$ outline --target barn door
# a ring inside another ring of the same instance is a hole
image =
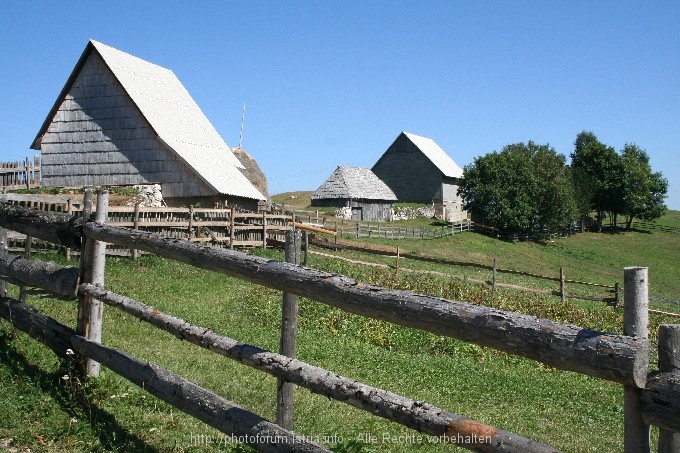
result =
[[[352,220],[361,221],[363,220],[363,212],[362,207],[353,207],[351,208],[352,212]]]

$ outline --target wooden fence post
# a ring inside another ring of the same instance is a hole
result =
[[[0,254],[4,254],[8,253],[8,238],[7,229],[0,227]],[[0,297],[7,297],[7,284],[4,280],[0,280]]]
[[[624,272],[624,298],[623,335],[632,336],[644,339],[648,339],[648,267],[625,267]],[[650,427],[642,421],[641,410],[641,389],[628,385],[624,389],[624,453],[650,453]]]
[[[133,221],[134,225],[133,227],[136,231],[139,227],[139,223],[140,203],[138,200],[135,204],[134,215]],[[139,251],[136,249],[132,249],[131,251],[132,259],[134,260],[138,259],[139,255]]]
[[[194,210],[194,206],[190,204],[189,209],[189,213],[188,226],[187,235],[188,235],[187,239],[191,241],[193,230],[193,224]]]
[[[678,355],[680,352],[680,325],[669,325],[660,325],[658,331],[658,341],[659,371],[664,372],[676,372],[680,371],[680,358]],[[658,449],[658,453],[680,453],[680,433],[675,432],[660,428],[659,432]]]
[[[293,294],[283,293],[282,315],[280,349],[280,354],[293,358],[296,356],[296,341],[298,326],[298,297]],[[292,430],[292,426],[294,406],[294,384],[288,382],[283,379],[278,379],[277,384],[277,392],[276,423],[285,429]],[[299,264],[301,235],[300,230],[286,230],[285,255],[285,261],[289,263]]]
[[[29,179],[30,167],[29,159],[27,156],[25,159],[25,175],[26,179],[25,181],[26,185],[26,189],[30,191],[30,177]]]
[[[399,268],[400,251],[400,247],[401,246],[397,245],[396,255],[396,259],[395,272],[398,272]]]
[[[617,280],[615,283],[615,295],[614,308],[618,308],[618,307],[620,304],[620,284]]]
[[[88,241],[83,235],[81,241],[80,261],[79,265],[80,269],[80,282],[91,282],[91,252]],[[87,324],[86,313],[87,299],[83,296],[79,296],[77,319],[76,333],[81,336],[86,336],[86,326]],[[93,193],[91,187],[86,187],[84,192],[83,201],[82,217],[86,222],[90,217],[92,212],[93,200]]]
[[[309,233],[306,229],[304,232],[304,252],[305,250],[303,265],[306,267],[308,263],[308,257],[309,237]]]
[[[24,256],[25,259],[30,259],[32,244],[32,237],[28,234],[25,239]],[[19,300],[22,302],[26,302],[27,290],[27,285],[21,285],[19,291]]]
[[[68,215],[72,215],[72,202],[70,198],[67,201],[67,207],[66,211]],[[67,261],[70,261],[71,257],[71,248],[66,246],[65,251],[65,257]]]
[[[565,289],[565,277],[564,268],[560,266],[560,292],[561,302],[564,303],[565,301],[566,296]]]
[[[262,225],[263,227],[262,236],[263,234],[262,245],[265,250],[267,247],[267,221],[266,212],[262,212]],[[299,262],[295,264],[299,264]]]
[[[494,256],[493,261],[492,280],[492,293],[495,297],[496,285],[497,270],[496,263],[496,259]]]
[[[84,243],[81,253],[81,281],[85,283],[91,283],[96,286],[103,287],[104,281],[106,246],[105,242],[87,239]],[[77,333],[92,342],[101,343],[103,308],[103,303],[89,296],[80,297]],[[97,196],[97,207],[95,221],[99,223],[105,223],[108,215],[108,191],[98,191]],[[94,360],[86,359],[84,368],[85,376],[98,377],[100,370],[100,364]],[[85,192],[83,211],[83,218],[89,218],[92,208],[92,188],[87,188]]]
[[[234,232],[235,222],[235,209],[232,205],[230,212],[229,228],[230,246],[229,248],[232,250],[234,249],[234,240],[235,236]]]

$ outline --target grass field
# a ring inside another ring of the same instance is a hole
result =
[[[357,380],[514,432],[565,451],[584,452],[621,451],[623,426],[622,387],[573,373],[559,371],[534,362],[453,340],[351,315],[308,300],[301,299],[298,358]],[[0,404],[10,416],[0,417],[0,444],[39,451],[247,451],[246,447],[225,444],[214,430],[159,401],[104,368],[101,378],[85,383],[78,381],[68,361],[60,361],[48,350],[22,334],[14,341],[10,324],[0,320]],[[281,293],[154,256],[138,260],[114,259],[107,260],[106,287],[224,335],[272,350],[278,350]],[[496,256],[500,266],[544,273],[566,268],[568,275],[608,283],[622,279],[623,267],[630,264],[650,266],[651,294],[677,299],[680,294],[676,265],[680,235],[634,232],[615,234],[582,234],[550,244],[505,243],[469,232],[436,241],[401,242],[401,247],[420,254],[487,263]],[[167,368],[267,418],[275,419],[275,379],[186,343],[108,307],[105,309],[104,343]],[[491,298],[490,289],[456,279],[416,275],[348,264],[334,259],[313,256],[311,266],[351,276],[370,283],[506,308],[596,329],[620,332],[621,313],[601,304],[586,304],[506,290]],[[348,406],[298,389],[296,393],[295,432],[313,437],[337,451],[453,451],[438,444],[410,445],[389,440],[413,432]],[[29,302],[65,324],[75,326],[76,303],[31,296]],[[680,226],[680,216],[674,213],[661,220],[671,226]],[[260,255],[281,259],[279,251],[255,250]],[[652,334],[659,323],[674,320],[652,315]],[[433,265],[414,261],[408,265],[428,269]],[[212,436],[213,442],[206,446],[199,436]],[[367,443],[366,433],[375,436],[376,442]]]

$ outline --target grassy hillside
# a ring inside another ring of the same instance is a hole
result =
[[[300,191],[298,192],[288,192],[271,196],[271,201],[284,207],[289,210],[299,210],[307,208],[311,205],[311,196],[314,191]]]
[[[305,299],[301,300],[298,358],[342,374],[528,437],[566,451],[622,451],[622,387],[461,342],[354,316]],[[23,334],[14,341],[10,324],[0,320],[0,404],[10,416],[0,418],[0,443],[40,451],[244,451],[243,447],[217,442],[218,434],[104,369],[100,378],[87,383],[78,382],[68,361],[60,361],[49,351]],[[281,293],[163,259],[147,256],[141,260],[111,259],[107,261],[106,287],[230,337],[276,351],[278,347]],[[550,244],[504,243],[468,232],[438,241],[400,242],[402,247],[424,254],[486,262],[495,255],[504,267],[528,268],[545,273],[563,264],[571,275],[584,275],[606,282],[621,278],[624,264],[649,265],[654,288],[663,288],[672,298],[678,296],[678,278],[671,264],[678,259],[678,238],[668,233],[628,233],[598,235],[584,234]],[[275,379],[188,344],[106,307],[103,342],[170,369],[267,418],[274,419]],[[575,302],[503,290],[494,298],[488,289],[456,279],[422,276],[360,266],[313,255],[311,265],[376,284],[511,309],[603,330],[620,331],[621,313],[603,305],[586,306]],[[327,436],[327,444],[339,451],[441,451],[441,446],[430,444],[415,446],[383,441],[383,432],[389,437],[413,433],[360,411],[297,389],[295,431],[310,436]],[[75,325],[75,303],[32,297],[30,302],[70,327]],[[364,432],[379,437],[376,445],[356,442]],[[198,435],[212,435],[216,442],[208,446],[195,444]],[[267,249],[253,252],[280,260],[281,253]],[[652,315],[652,332],[659,323],[676,321]],[[663,221],[678,227],[675,214]],[[414,261],[409,265],[429,267]]]

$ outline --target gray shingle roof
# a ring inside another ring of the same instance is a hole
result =
[[[89,51],[93,48],[99,53],[132,100],[157,134],[158,138],[176,153],[178,157],[191,166],[203,180],[218,193],[255,199],[266,199],[238,169],[244,168],[179,80],[172,71],[93,40],[91,40],[57,101],[54,110],[58,107]],[[47,129],[53,115],[51,113],[36,138],[33,147],[38,150],[40,139]]]
[[[463,171],[452,159],[434,140],[414,134],[406,132],[403,132],[435,165],[445,176],[450,177],[459,178],[463,176]]]
[[[358,199],[379,200],[396,201],[397,199],[393,191],[368,168],[364,168],[339,166],[319,188],[312,194],[312,199]]]

